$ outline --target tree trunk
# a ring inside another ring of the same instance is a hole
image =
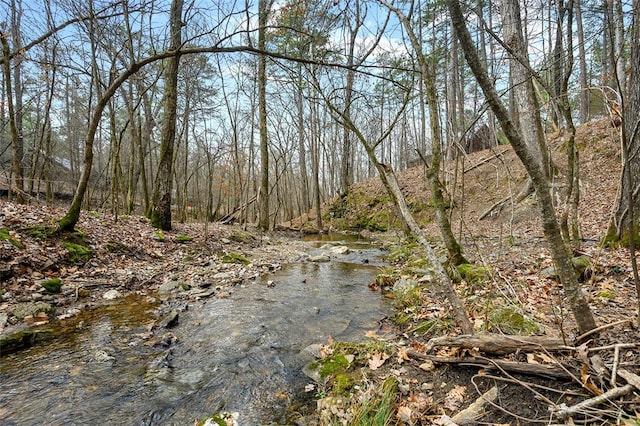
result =
[[[531,178],[538,200],[544,233],[549,245],[550,251],[562,283],[565,297],[574,316],[581,334],[596,328],[595,320],[579,285],[571,260],[570,253],[562,238],[559,225],[556,219],[546,174],[540,162],[536,159],[510,117],[488,75],[486,69],[482,66],[469,31],[466,26],[460,5],[458,0],[447,0],[447,4],[463,50],[468,63],[472,71],[483,91],[490,107],[494,112],[504,132]]]
[[[0,38],[4,58],[3,66],[8,115],[11,135],[12,147],[12,165],[11,172],[13,176],[13,185],[9,185],[9,193],[15,195],[18,202],[25,203],[24,190],[24,184],[23,157],[24,153],[22,129],[22,117],[23,113],[22,102],[22,90],[20,58],[17,59],[14,68],[12,77],[11,68],[10,47],[8,41],[8,34],[1,33]],[[21,17],[21,7],[16,5],[12,0],[11,8],[12,12],[11,22],[11,35],[14,39],[13,44],[16,51],[20,49],[19,35],[19,28]]]
[[[590,92],[587,71],[587,61],[585,49],[585,43],[582,13],[582,0],[575,0],[575,5],[577,37],[578,49],[579,55],[578,59],[580,72],[580,76],[579,80],[580,84],[579,105],[579,113],[580,123],[583,124],[589,120],[590,113],[589,109],[590,97]]]
[[[515,54],[509,56],[509,64],[513,79],[512,91],[514,91],[517,104],[519,128],[528,150],[544,172],[547,179],[550,177],[548,156],[546,147],[545,137],[540,116],[540,105],[534,89],[533,79],[529,71],[528,52],[523,33],[521,13],[518,0],[502,0],[503,25],[503,32],[505,41]]]
[[[160,157],[155,181],[150,216],[152,225],[163,230],[171,230],[171,208],[172,200],[173,158],[175,139],[177,115],[177,85],[180,56],[176,55],[167,58],[164,73],[165,86],[164,91],[164,113],[161,134]],[[170,50],[178,50],[181,45],[181,36],[183,0],[172,0],[170,15]]]
[[[442,154],[442,140],[439,107],[433,73],[428,66],[427,59],[423,52],[421,43],[416,36],[408,19],[400,10],[383,0],[384,5],[396,14],[406,30],[419,63],[421,75],[425,90],[429,112],[429,123],[431,131],[432,157],[431,166],[427,174],[429,181],[437,220],[442,238],[447,249],[449,261],[453,266],[469,262],[463,256],[461,247],[457,241],[452,231],[450,222],[446,211],[446,207],[439,177],[440,165]]]
[[[269,174],[269,150],[267,126],[266,87],[267,82],[266,73],[266,57],[263,53],[258,56],[258,72],[257,79],[258,89],[259,129],[260,139],[261,169],[261,175],[259,195],[259,227],[265,231],[269,229],[270,225]],[[266,43],[266,28],[268,21],[268,11],[267,0],[259,0],[258,9],[259,18],[258,21],[258,49],[264,52]]]
[[[629,90],[623,98],[623,121],[622,125],[623,159],[623,169],[619,195],[615,211],[610,224],[607,236],[607,241],[620,241],[626,244],[632,237],[637,241],[640,236],[638,220],[640,216],[640,85],[640,24],[637,13],[640,12],[640,1],[634,0],[633,22],[630,46],[630,59]]]

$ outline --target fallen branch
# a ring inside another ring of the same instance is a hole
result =
[[[407,353],[412,358],[431,361],[435,363],[467,365],[481,367],[489,370],[502,369],[506,371],[529,375],[545,377],[555,379],[563,379],[570,380],[574,377],[564,367],[558,364],[539,364],[525,363],[502,360],[493,360],[477,357],[458,357],[454,358],[446,357],[441,357],[419,353],[413,350],[408,350]]]
[[[511,149],[512,148],[508,147],[500,152],[498,152],[491,156],[484,159],[464,170],[465,174],[479,167],[484,164],[493,160],[494,159],[499,158]]]
[[[621,370],[618,370],[618,375],[628,382],[628,384],[633,385],[636,389],[640,390],[640,376],[623,369],[619,369]]]
[[[586,338],[605,330],[621,324],[631,323],[631,320],[626,319],[607,324],[606,324],[591,330],[577,337],[575,341],[576,345],[585,340]]]
[[[490,390],[481,395],[471,404],[465,409],[461,411],[454,416],[451,419],[455,424],[460,425],[476,424],[478,420],[486,414],[485,406],[490,403],[496,400],[498,395],[498,391],[497,386],[493,386]]]
[[[563,403],[555,409],[555,415],[560,419],[565,419],[580,413],[584,410],[605,403],[610,402],[610,400],[624,396],[631,393],[636,387],[628,383],[627,385],[613,388],[606,392],[600,395],[583,401],[573,406],[567,406]]]
[[[450,346],[468,349],[472,349],[476,348],[486,353],[500,355],[504,355],[521,351],[529,351],[529,352],[542,350],[551,351],[572,350],[576,348],[565,345],[564,341],[560,339],[543,336],[514,336],[491,334],[482,334],[478,335],[445,336],[431,339],[427,344],[427,352],[431,351],[434,347],[443,346]]]

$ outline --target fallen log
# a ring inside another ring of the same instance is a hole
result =
[[[481,367],[490,370],[503,370],[509,372],[535,376],[539,376],[554,379],[570,380],[573,378],[570,372],[564,367],[559,364],[542,364],[526,363],[503,360],[497,360],[471,356],[461,357],[443,357],[425,354],[410,349],[406,352],[412,358],[431,361],[435,363],[448,364],[454,364]]]
[[[476,335],[445,336],[431,339],[427,343],[427,352],[431,351],[434,347],[447,346],[458,347],[466,349],[477,349],[488,354],[504,355],[521,351],[530,352],[544,350],[551,352],[576,349],[565,344],[563,340],[544,336],[515,336],[492,334],[479,334]]]

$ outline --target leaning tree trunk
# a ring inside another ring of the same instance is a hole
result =
[[[171,220],[172,188],[175,136],[177,113],[177,88],[178,72],[180,56],[176,55],[167,59],[165,71],[164,108],[164,115],[161,133],[160,158],[154,186],[151,209],[149,216],[154,227],[169,231],[172,227]],[[181,31],[182,23],[181,19],[183,4],[183,0],[172,0],[170,21],[171,35],[170,50],[178,50],[181,45]]]
[[[482,65],[469,31],[466,26],[460,5],[458,0],[447,0],[449,11],[467,61],[478,83],[481,87],[489,105],[501,125],[502,129],[531,178],[538,200],[544,233],[549,245],[552,257],[562,283],[565,297],[574,316],[581,334],[594,329],[596,325],[593,315],[579,285],[576,274],[572,264],[569,251],[563,240],[557,220],[545,171],[540,163],[530,151],[522,136],[511,119],[485,69]]]
[[[379,161],[375,152],[376,147],[388,137],[399,116],[397,116],[390,128],[384,133],[376,143],[370,143],[349,117],[342,111],[338,110],[329,100],[325,99],[327,105],[334,114],[339,117],[338,121],[345,127],[349,128],[359,141],[366,152],[370,162],[376,169],[387,192],[391,198],[403,224],[408,233],[416,238],[424,250],[428,261],[435,271],[437,278],[434,284],[436,291],[449,305],[457,324],[465,334],[474,334],[474,328],[466,313],[463,303],[457,294],[449,277],[443,267],[437,255],[412,215],[391,166],[384,164]]]

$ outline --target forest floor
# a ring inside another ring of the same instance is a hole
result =
[[[379,283],[384,297],[394,297],[398,307],[397,315],[368,336],[368,345],[340,347],[327,341],[318,353],[326,360],[345,361],[344,372],[332,371],[328,382],[310,389],[303,399],[311,409],[296,421],[301,424],[376,424],[362,412],[384,413],[387,383],[392,383],[391,424],[467,424],[458,414],[492,386],[497,386],[497,397],[476,414],[475,420],[485,424],[637,424],[640,401],[638,387],[558,418],[559,411],[635,380],[629,374],[640,374],[640,334],[637,325],[638,302],[632,278],[628,249],[601,247],[617,194],[621,164],[617,131],[605,119],[583,125],[578,132],[581,165],[580,254],[590,259],[582,284],[599,326],[608,326],[601,332],[577,342],[577,329],[563,297],[561,286],[549,271],[551,261],[541,229],[539,216],[532,196],[517,205],[509,203],[480,219],[496,203],[517,192],[525,180],[524,169],[508,145],[468,155],[462,163],[446,165],[453,227],[468,258],[477,268],[460,273],[456,287],[480,336],[516,336],[487,348],[472,340],[440,342],[431,339],[458,335],[440,301],[422,284],[414,291],[392,291],[393,282],[428,282],[420,250],[403,241],[393,207],[377,179],[356,184],[347,205],[327,205],[334,219],[325,225],[337,230],[357,224],[366,234],[385,243],[395,267],[383,271],[392,281]],[[305,245],[295,233],[266,233],[220,224],[176,224],[173,232],[157,232],[142,218],[84,211],[75,235],[55,236],[50,233],[65,210],[37,205],[18,205],[0,199],[0,338],[23,328],[65,318],[104,302],[118,293],[147,293],[159,288],[177,286],[193,294],[223,297],[238,283],[247,283],[287,262],[305,261]],[[397,175],[413,211],[427,234],[437,241],[438,229],[432,217],[423,167],[402,171]],[[563,189],[564,148],[562,135],[550,135],[549,144],[559,170],[557,180],[558,200]],[[311,230],[314,212],[281,227],[287,229]],[[548,346],[521,346],[533,334]],[[532,367],[527,375],[511,370]]]

